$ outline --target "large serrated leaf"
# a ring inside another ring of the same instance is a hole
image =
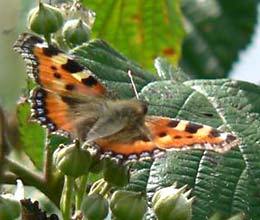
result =
[[[227,216],[239,212],[245,212],[248,218],[255,219],[260,215],[259,191],[260,149],[260,106],[260,89],[258,86],[248,83],[229,80],[199,80],[187,81],[182,84],[171,81],[152,82],[142,90],[142,96],[149,104],[149,113],[155,115],[162,115],[171,117],[175,117],[209,125],[224,130],[235,133],[241,141],[239,148],[234,149],[224,155],[206,151],[173,152],[166,154],[164,158],[157,159],[151,167],[150,174],[147,184],[148,197],[151,198],[156,190],[162,187],[171,185],[173,182],[178,181],[179,185],[188,184],[190,188],[193,188],[193,194],[196,198],[193,208],[193,219],[206,219],[211,216],[214,212],[218,211]],[[244,181],[245,171],[248,176],[248,182]]]

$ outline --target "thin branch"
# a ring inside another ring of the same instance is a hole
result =
[[[43,177],[37,173],[34,172],[29,170],[25,167],[14,161],[9,158],[5,158],[4,161],[9,169],[9,171],[13,173],[19,178],[27,185],[33,186],[35,187],[43,193],[58,207],[60,198],[60,189],[57,188],[61,185],[57,183],[53,186],[52,184],[48,185]]]
[[[52,176],[53,178],[52,171],[53,173],[52,167],[53,169],[52,160],[52,154],[49,142],[50,141],[48,133],[46,136],[45,147],[44,154],[45,152],[44,159],[44,178],[47,183],[52,181]]]
[[[38,174],[30,170],[26,169],[27,168],[21,165],[17,162],[7,157],[5,158],[5,162],[10,172],[11,172],[18,176],[18,178],[20,178],[27,184],[32,185],[39,189],[42,188],[42,187],[44,183],[44,179]]]
[[[16,184],[16,180],[19,178],[14,174],[12,173],[3,173],[1,176],[0,180],[0,184],[10,184],[14,185]]]

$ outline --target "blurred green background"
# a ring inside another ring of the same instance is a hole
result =
[[[13,107],[25,83],[24,64],[18,55],[12,50],[12,46],[14,42],[17,38],[19,32],[25,30],[26,11],[30,8],[33,0],[26,0],[22,5],[22,1],[18,0],[12,0],[8,1],[2,0],[0,2],[0,65],[1,69],[0,76],[0,101],[5,108],[9,109]]]

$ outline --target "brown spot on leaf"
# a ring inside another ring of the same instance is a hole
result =
[[[172,48],[164,48],[162,52],[165,56],[171,56],[175,54],[175,50]]]

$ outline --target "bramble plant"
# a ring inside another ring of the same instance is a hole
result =
[[[208,69],[208,78],[216,78],[225,76],[240,48],[244,47],[249,38],[247,33],[246,40],[242,38],[232,46],[229,56],[225,57],[222,50],[212,47],[212,53],[206,52],[212,58],[215,51],[215,61],[221,65],[210,65],[207,58],[204,63],[196,56],[192,62],[195,49],[191,46],[191,42],[201,43],[197,35],[189,36],[184,48],[183,59],[181,60],[182,43],[184,39],[183,11],[187,11],[187,1],[183,1],[182,9],[180,0],[151,2],[135,1],[135,5],[126,5],[121,1],[108,1],[100,6],[102,1],[82,0],[66,5],[54,6],[40,2],[28,15],[28,28],[33,32],[44,37],[48,44],[53,44],[75,57],[78,62],[103,80],[108,89],[117,93],[119,98],[128,99],[133,98],[132,85],[127,73],[130,69],[134,72],[133,79],[140,98],[149,104],[148,114],[190,120],[234,133],[239,139],[241,144],[225,154],[220,154],[210,151],[195,150],[170,152],[155,158],[130,163],[114,158],[101,158],[95,148],[89,148],[88,143],[82,143],[64,136],[47,132],[45,128],[30,120],[31,112],[28,92],[37,85],[29,78],[26,91],[17,105],[17,129],[20,136],[12,137],[8,131],[8,120],[0,107],[0,184],[15,184],[17,178],[17,192],[23,195],[23,186],[33,186],[47,197],[45,203],[57,208],[45,211],[42,205],[33,199],[14,195],[0,195],[0,219],[8,220],[18,218],[25,220],[37,219],[52,220],[56,219],[99,220],[105,219],[130,220],[155,219],[162,220],[183,220],[258,219],[260,215],[260,197],[259,193],[260,181],[260,98],[260,87],[250,83],[228,79],[202,80],[192,78],[205,78]],[[100,39],[94,39],[94,36],[103,38],[143,65],[150,71],[145,70]],[[218,27],[218,19],[207,23],[207,34],[210,46],[214,45],[211,28]],[[181,62],[184,69],[194,71],[190,76],[176,66]],[[19,138],[20,150],[16,151],[12,138]],[[236,32],[242,32],[243,22],[236,21]],[[154,56],[165,56],[156,58],[154,62],[156,73],[151,72]],[[222,7],[229,10],[229,5],[223,3]],[[196,27],[203,32],[204,30],[200,24]],[[97,14],[95,23],[95,13],[85,7],[93,9]],[[228,39],[228,33],[223,33],[225,37],[224,41]],[[252,29],[252,21],[246,28]]]

